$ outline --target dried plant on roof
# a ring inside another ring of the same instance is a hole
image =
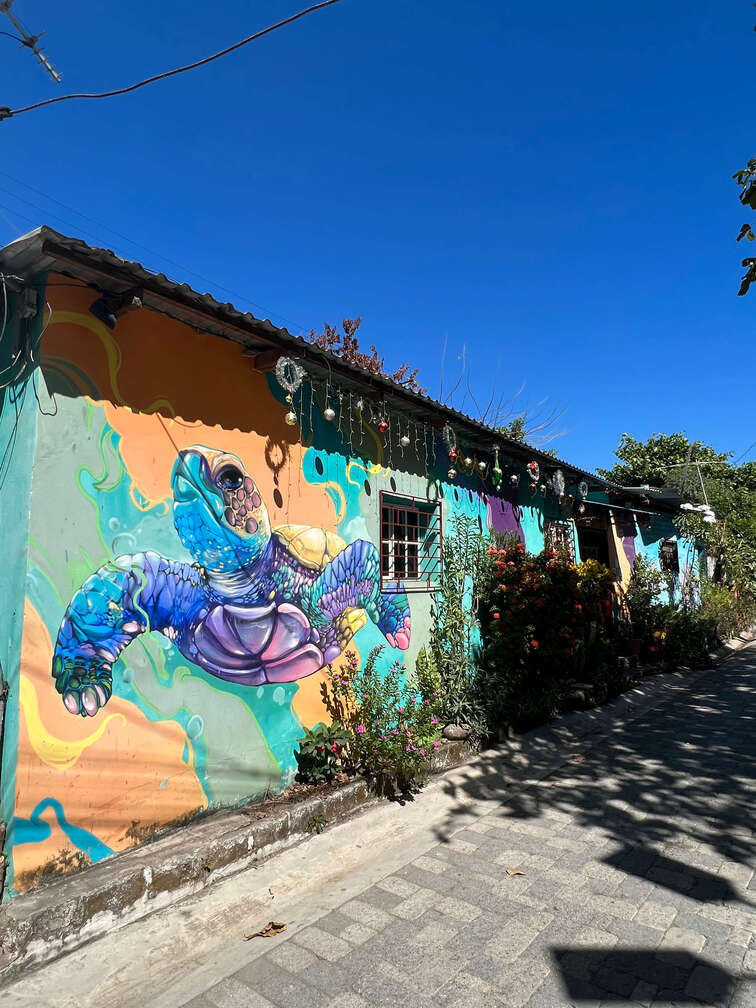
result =
[[[362,321],[361,316],[353,319],[344,319],[342,323],[343,333],[335,326],[325,323],[322,333],[316,333],[313,329],[309,334],[308,338],[311,343],[321,349],[333,354],[349,364],[358,367],[385,378],[417,394],[426,394],[426,389],[421,387],[417,379],[419,369],[413,369],[406,362],[394,371],[386,370],[384,357],[380,355],[375,345],[371,345],[369,354],[362,350],[356,335]]]

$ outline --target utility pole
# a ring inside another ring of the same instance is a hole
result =
[[[61,77],[39,47],[38,43],[43,33],[32,36],[14,15],[11,10],[14,0],[0,0],[0,13],[5,14],[20,36],[9,36],[17,39],[21,45],[30,49],[48,74],[57,83],[61,82]]]

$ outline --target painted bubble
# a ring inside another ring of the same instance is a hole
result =
[[[204,730],[204,719],[199,715],[193,715],[189,720],[186,727],[186,732],[189,738],[196,739],[200,737]]]

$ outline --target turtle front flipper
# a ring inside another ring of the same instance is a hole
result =
[[[325,568],[309,589],[310,609],[313,621],[319,627],[335,628],[334,642],[326,653],[326,659],[330,660],[343,650],[344,642],[360,627],[360,621],[355,619],[351,611],[363,609],[391,646],[406,650],[409,646],[411,634],[411,622],[409,605],[405,591],[390,593],[380,591],[380,564],[378,551],[371,542],[358,540],[346,546]]]
[[[93,717],[108,701],[112,693],[112,668],[122,651],[141,633],[155,629],[174,639],[181,633],[182,627],[175,624],[176,617],[182,622],[193,609],[199,577],[198,571],[189,565],[167,561],[152,552],[120,557],[106,564],[90,577],[75,594],[66,611],[58,633],[53,657],[52,674],[65,707],[70,713]]]

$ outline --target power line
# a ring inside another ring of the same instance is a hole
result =
[[[61,102],[77,99],[96,99],[113,97],[125,94],[145,86],[206,65],[258,39],[319,10],[340,2],[340,0],[324,0],[303,10],[209,56],[183,66],[155,75],[123,88],[99,93],[74,93],[45,100],[17,109],[11,109],[7,107],[0,107],[0,121],[16,115]]]
[[[4,32],[0,33],[16,40],[24,47],[29,48],[49,75],[56,83],[60,83],[62,78],[49,61],[40,48],[38,44],[41,34],[33,35],[28,32],[23,25],[14,15],[11,10],[14,0],[0,0],[0,13],[4,13],[19,33],[20,37]]]
[[[52,197],[46,193],[0,170],[0,175],[40,196],[67,211],[114,235],[146,253],[171,265],[182,273],[196,277],[212,287],[248,304],[270,317],[278,319],[302,332],[309,331],[300,323],[253,301],[246,295],[226,287],[207,277],[139,243],[99,221]],[[63,217],[1,186],[0,191],[64,224],[68,229],[70,222]],[[82,233],[91,235],[98,244],[100,240],[92,229],[75,226]],[[9,211],[34,224],[31,219],[5,207]],[[184,275],[172,278],[176,283],[184,282]]]

